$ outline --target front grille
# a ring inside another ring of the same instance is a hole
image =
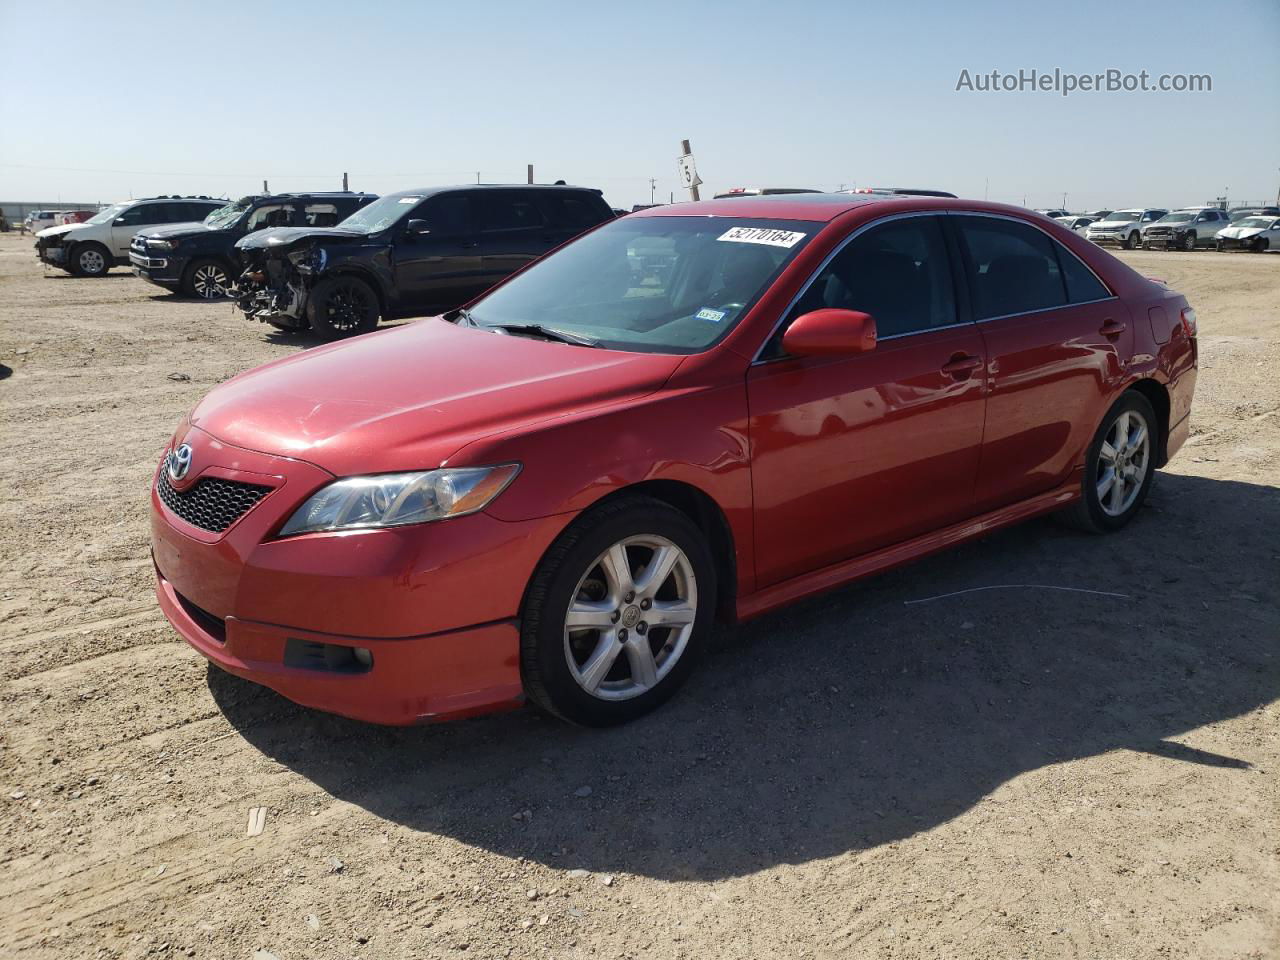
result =
[[[166,470],[163,466],[158,474],[157,489],[161,499],[170,510],[188,523],[211,532],[220,533],[226,530],[270,491],[269,487],[210,477],[202,478],[190,490],[178,491],[171,486]]]

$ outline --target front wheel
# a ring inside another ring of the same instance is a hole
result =
[[[219,261],[212,259],[201,259],[193,262],[186,270],[183,280],[183,292],[190,296],[208,300],[225,298],[231,285],[231,279],[226,269]]]
[[[1136,248],[1140,241],[1140,237],[1137,231],[1131,231],[1125,238],[1122,245],[1125,250],[1132,250]]]
[[[96,243],[82,243],[71,251],[70,262],[71,272],[77,276],[96,277],[105,275],[111,267],[111,258],[109,252],[103,247]]]
[[[533,702],[563,719],[589,726],[612,726],[638,717],[664,702],[688,676],[710,629],[716,602],[716,571],[701,531],[685,514],[666,504],[644,496],[625,497],[588,512],[565,531],[538,567],[528,589],[522,615],[521,664],[526,691]]]
[[[380,308],[376,294],[368,284],[358,278],[350,276],[337,276],[322,280],[313,290],[306,310],[311,329],[323,339],[334,340],[374,330],[379,320]]]
[[[1193,232],[1189,232],[1184,235],[1182,242],[1182,249],[1186,252],[1191,252],[1195,250],[1197,245],[1197,235]]]
[[[1154,475],[1159,426],[1151,403],[1138,391],[1126,391],[1103,419],[1087,452],[1081,498],[1063,517],[1073,525],[1090,532],[1101,533],[1118,530],[1131,521],[1141,507],[1149,491]]]

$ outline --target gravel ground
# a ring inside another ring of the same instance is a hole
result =
[[[1122,535],[1095,539],[1037,521],[735,629],[722,629],[697,675],[670,706],[622,730],[583,731],[524,712],[430,728],[381,729],[314,713],[211,669],[168,628],[153,601],[145,519],[149,473],[178,417],[213,385],[248,367],[310,345],[241,319],[229,305],[178,300],[118,269],[102,280],[42,276],[26,237],[0,235],[0,690],[6,722],[0,730],[0,955],[25,957],[384,958],[707,958],[714,957],[1231,958],[1280,956],[1280,544],[1280,256],[1126,253],[1124,259],[1184,291],[1199,311],[1202,362],[1192,441],[1158,479],[1144,514]],[[1121,598],[1022,587],[911,602],[972,587],[1035,583],[1126,594]],[[246,836],[254,807],[266,810],[262,833]]]

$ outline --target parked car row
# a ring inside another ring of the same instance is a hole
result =
[[[311,330],[328,340],[371,330],[382,320],[447,310],[466,302],[549,250],[616,215],[597,189],[557,185],[480,185],[405,191],[380,198],[368,193],[333,192],[256,195],[229,202],[205,197],[155,197],[115,204],[81,224],[51,227],[36,234],[36,253],[45,265],[93,278],[127,263],[138,277],[184,295],[208,299],[233,296],[245,315],[286,330]]]
[[[1076,215],[1057,210],[1036,211],[1052,218],[1097,244],[1118,246],[1127,249],[1149,249],[1192,250],[1211,247],[1220,250],[1244,249],[1260,252],[1280,248],[1277,235],[1280,230],[1280,207],[1244,207],[1226,211],[1215,205],[1200,205],[1171,211],[1160,208],[1133,208]]]
[[[397,193],[363,205],[340,225],[265,229],[237,241],[251,260],[240,296],[272,323],[348,319],[357,330],[406,303],[466,302],[440,316],[281,359],[218,385],[177,424],[150,484],[151,539],[158,604],[178,632],[212,663],[309,706],[376,723],[407,724],[509,708],[528,701],[580,725],[621,724],[657,707],[691,675],[718,618],[734,623],[1043,513],[1066,511],[1070,522],[1097,533],[1119,530],[1141,511],[1154,474],[1186,441],[1196,374],[1196,315],[1185,298],[1054,222],[1017,207],[936,197],[818,194],[747,197],[672,205],[613,219],[595,192],[552,187],[471,187]],[[514,270],[593,219],[601,224],[512,276]]]

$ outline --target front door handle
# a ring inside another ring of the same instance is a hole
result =
[[[945,373],[959,379],[965,379],[984,364],[980,357],[964,353],[957,353],[940,369]]]
[[[1127,324],[1108,318],[1098,332],[1106,338],[1113,338],[1117,337],[1127,329]]]

